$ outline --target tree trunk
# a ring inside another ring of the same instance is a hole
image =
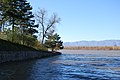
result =
[[[44,43],[44,35],[43,33],[42,42],[42,46]]]
[[[42,21],[42,27],[43,29],[42,36],[43,34],[42,39],[42,46],[44,44],[45,32],[43,21],[43,18]]]
[[[14,42],[14,26],[15,22],[14,24],[14,19],[13,17],[12,24],[12,42]]]
[[[52,53],[54,50],[54,48],[52,48]]]

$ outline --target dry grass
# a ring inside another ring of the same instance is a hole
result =
[[[75,46],[71,47],[66,47],[63,49],[72,50],[120,50],[120,46]]]

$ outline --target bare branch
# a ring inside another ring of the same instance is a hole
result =
[[[60,22],[60,18],[55,14],[54,14],[48,19],[46,15],[47,11],[46,13],[46,10],[42,9],[39,8],[39,12],[38,10],[37,13],[35,15],[36,19],[39,25],[40,24],[42,28],[42,32],[41,30],[42,34],[42,45],[44,41],[44,39],[47,35],[47,33],[48,33],[53,30],[54,30],[54,28],[57,22],[58,24]]]
[[[46,28],[45,33],[47,33],[47,32],[50,28],[55,26],[55,24],[60,22],[60,18],[58,18],[56,14],[53,14],[49,20],[49,21]]]

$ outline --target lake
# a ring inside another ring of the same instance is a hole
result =
[[[98,50],[63,50],[59,52],[61,52],[64,54],[48,58],[34,60],[30,60],[17,62],[13,62],[5,63],[0,65],[0,80],[120,80],[120,51],[116,51]]]

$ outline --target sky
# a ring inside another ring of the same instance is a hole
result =
[[[97,41],[104,40],[120,40],[120,0],[27,0],[29,1],[33,8],[33,12],[34,14],[37,10],[38,12],[38,8],[43,8],[48,11],[48,15],[52,15],[52,13],[57,13],[57,14],[61,19],[60,23],[56,26],[56,31],[60,36],[64,43],[65,42],[70,42],[86,40],[86,41],[97,40]]]

